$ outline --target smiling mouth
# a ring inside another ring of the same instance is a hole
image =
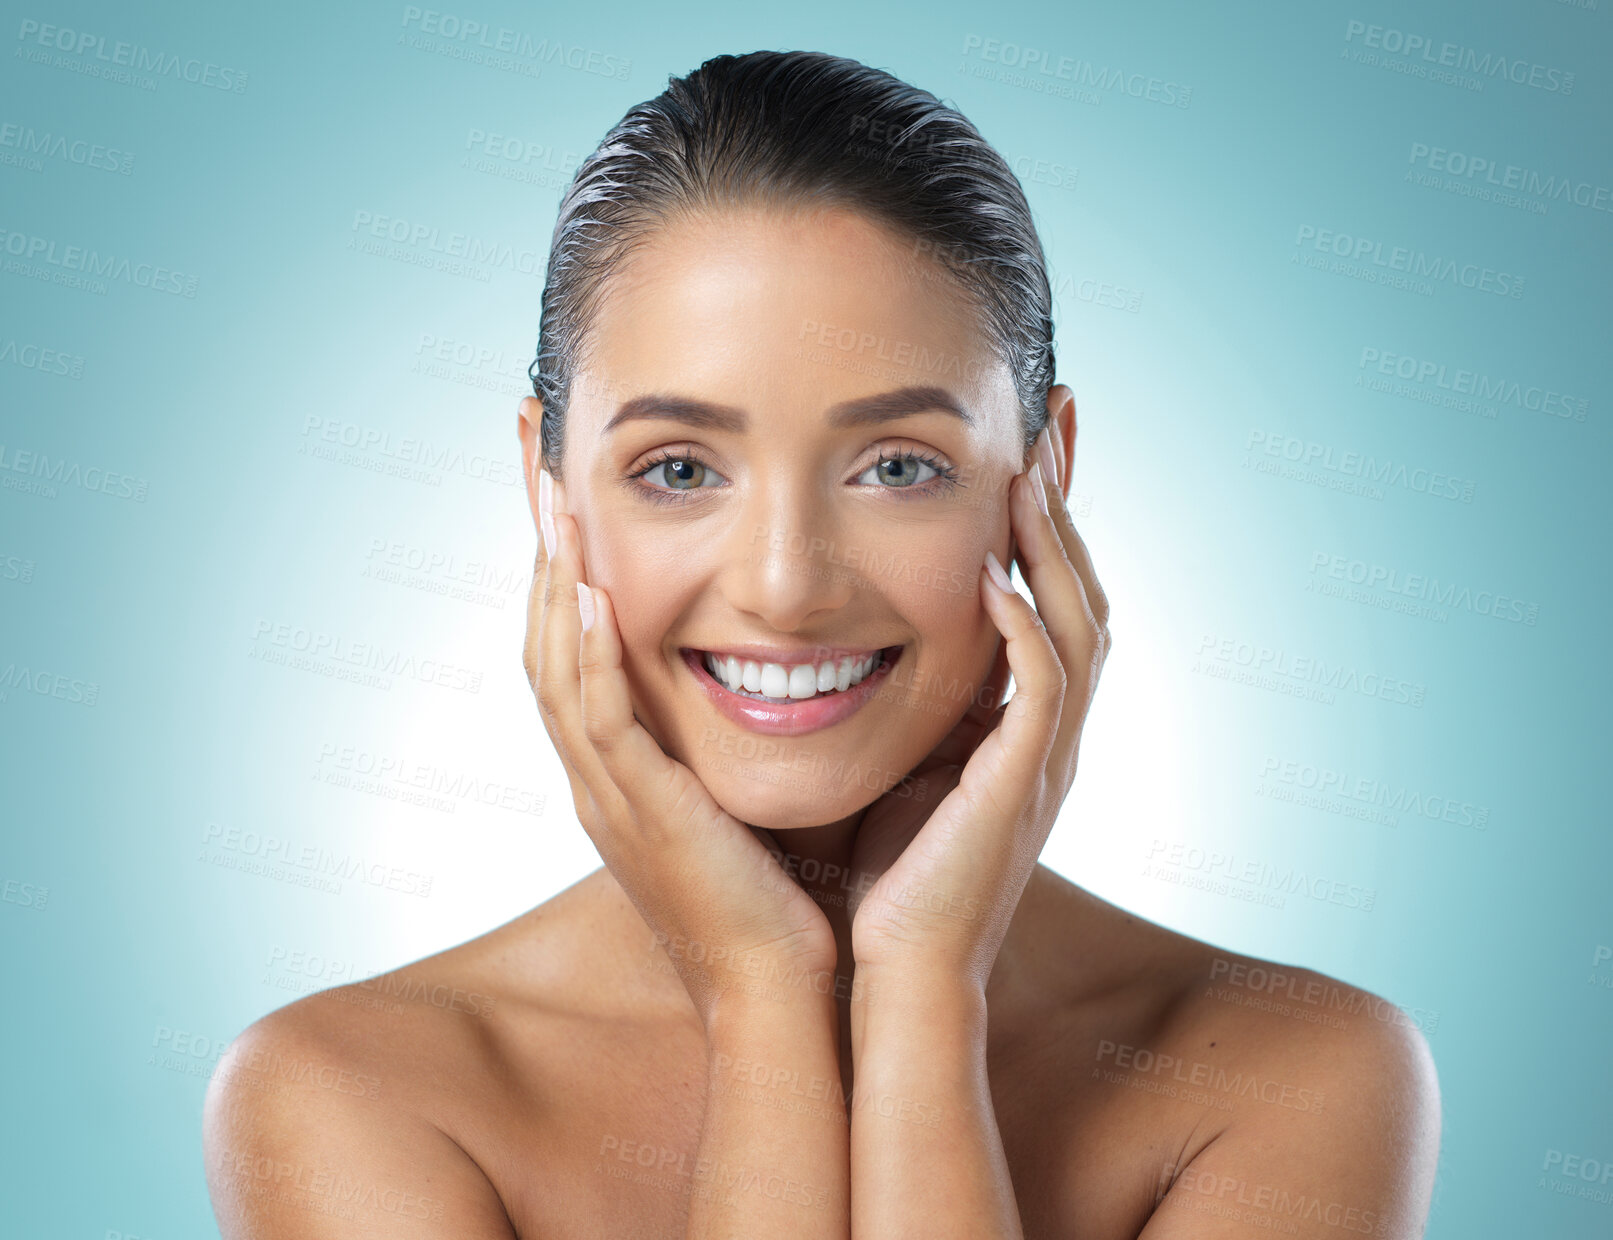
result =
[[[898,645],[871,651],[862,655],[848,655],[813,663],[785,664],[748,659],[687,647],[687,654],[693,656],[720,686],[737,696],[773,705],[785,705],[843,694],[894,664],[904,647]]]

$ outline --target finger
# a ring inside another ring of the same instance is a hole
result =
[[[999,727],[984,739],[963,775],[968,782],[977,760],[986,766],[986,788],[971,790],[989,795],[1005,813],[1014,813],[1022,806],[1025,792],[1038,786],[1059,731],[1067,681],[1063,662],[1037,609],[1014,588],[1002,589],[986,568],[981,573],[981,595],[985,609],[1004,637],[1009,667],[1016,685],[1015,693],[1003,709]]]
[[[1106,652],[1106,633],[1093,612],[1083,579],[1070,557],[1050,515],[1042,513],[1034,498],[1034,486],[1045,485],[1036,466],[1015,485],[1011,505],[1027,581],[1036,600],[1036,609],[1046,627],[1068,679],[1069,690],[1064,699],[1055,748],[1059,771],[1073,779],[1073,755]]]
[[[1110,606],[1106,594],[1097,578],[1087,547],[1075,527],[1064,496],[1064,487],[1048,480],[1044,475],[1042,479],[1052,524],[1058,535],[1067,558],[1081,580],[1088,604],[1098,627],[1107,634],[1110,614]]]
[[[549,555],[547,549],[549,541],[553,539],[552,520],[548,513],[551,486],[548,473],[535,461],[534,470],[537,476],[541,528],[536,551],[534,568],[527,606],[527,626],[523,649],[523,664],[532,687],[536,692],[541,659],[542,604],[546,596]]]
[[[552,687],[545,687],[543,679],[543,646],[552,562],[546,551],[544,540],[539,539],[527,604],[527,624],[523,647],[523,664],[539,708],[540,717],[566,773],[580,817],[590,803],[590,794],[572,765],[567,753],[568,748],[556,725]],[[550,538],[554,537],[550,518]]]
[[[568,774],[579,814],[591,818],[590,809],[609,804],[610,798],[596,799],[610,788],[610,781],[583,730],[580,709],[580,681],[577,655],[581,630],[576,585],[584,577],[576,519],[565,513],[554,515],[556,542],[555,556],[549,561],[541,603],[540,655],[536,691],[539,707]]]
[[[999,637],[993,665],[959,721],[915,769],[921,771],[935,764],[963,765],[985,737],[1000,721],[1003,710],[1002,700],[1009,676],[1008,644]]]
[[[590,625],[582,631],[576,662],[580,678],[579,713],[583,732],[606,776],[611,780],[645,846],[666,848],[686,838],[686,827],[711,823],[723,814],[690,771],[666,754],[634,715],[629,684],[623,667],[621,642],[610,597],[603,589],[583,587],[582,606],[593,611]]]

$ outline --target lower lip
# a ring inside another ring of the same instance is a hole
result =
[[[880,666],[862,681],[846,690],[785,703],[769,703],[734,693],[715,679],[704,665],[704,653],[688,649],[681,650],[683,659],[714,706],[735,724],[761,734],[793,736],[813,732],[839,723],[859,710],[890,672],[901,652],[901,646],[882,649]]]

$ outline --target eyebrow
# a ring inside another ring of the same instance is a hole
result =
[[[966,425],[973,427],[976,419],[945,389],[934,386],[908,386],[899,389],[846,401],[831,407],[828,413],[829,424],[838,429],[882,423],[925,412],[943,412],[958,418]],[[748,415],[737,407],[716,404],[678,395],[647,394],[624,401],[602,430],[606,434],[627,421],[662,419],[679,421],[701,428],[743,433],[749,424]]]

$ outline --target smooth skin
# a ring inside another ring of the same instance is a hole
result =
[[[1127,915],[1036,863],[1076,771],[1081,731],[1109,648],[1109,606],[1065,504],[1076,441],[1074,396],[1060,384],[1048,396],[1049,431],[1021,453],[1011,386],[964,302],[896,236],[846,212],[753,211],[671,225],[613,277],[568,414],[564,485],[536,465],[537,401],[523,401],[519,425],[539,540],[524,658],[544,723],[604,867],[511,923],[390,975],[299,1001],[256,1022],[231,1046],[209,1088],[205,1120],[209,1186],[226,1237],[464,1236],[1046,1237],[1420,1236],[1440,1141],[1438,1088],[1426,1043],[1399,1008],[1330,978],[1229,953]],[[734,759],[745,738],[697,692],[677,650],[745,641],[902,648],[903,681],[831,729],[777,741],[766,762]],[[846,402],[935,378],[913,357],[953,359],[944,386],[974,421],[921,407],[883,424],[835,424]],[[671,391],[746,415],[743,428],[660,418],[603,427],[623,397]],[[962,485],[894,494],[867,479],[870,465],[913,449],[951,465]],[[683,453],[702,462],[701,485],[672,502],[644,495],[646,460]],[[758,776],[834,769],[872,757],[886,792],[845,780],[798,784]],[[855,341],[883,341],[880,367],[836,365],[828,325],[856,324]],[[847,547],[895,547],[926,573],[871,571]],[[1019,564],[1036,603],[994,584],[991,562]]]

